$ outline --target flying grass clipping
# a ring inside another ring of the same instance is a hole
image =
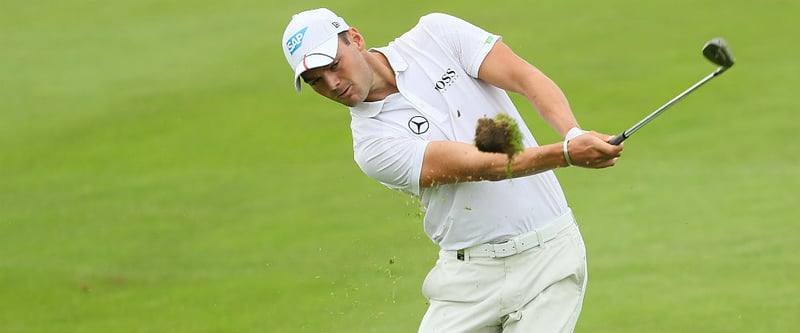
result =
[[[523,151],[522,134],[516,121],[511,117],[503,112],[492,118],[480,118],[478,121],[475,136],[475,145],[481,152],[502,153],[508,155],[508,162],[506,166],[506,171],[509,178],[511,178],[512,172],[511,168],[514,156]]]

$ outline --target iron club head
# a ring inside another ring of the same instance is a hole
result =
[[[734,60],[725,42],[722,38],[715,38],[706,43],[703,47],[702,52],[705,58],[712,62],[720,67],[687,89],[634,125],[619,135],[611,139],[609,143],[614,145],[618,145],[629,137],[640,128],[651,121],[663,112],[669,107],[693,91],[707,82],[725,71],[734,64]]]
[[[715,38],[707,42],[703,47],[702,52],[705,58],[717,65],[726,68],[728,68],[734,65],[734,59],[725,41],[721,38]]]

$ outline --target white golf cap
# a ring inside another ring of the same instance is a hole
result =
[[[295,14],[285,30],[282,41],[284,54],[289,64],[294,71],[294,84],[297,91],[301,91],[300,75],[307,70],[328,65],[336,58],[338,47],[338,33],[351,29],[343,19],[326,8],[319,8]]]

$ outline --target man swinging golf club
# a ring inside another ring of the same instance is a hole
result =
[[[299,91],[303,80],[318,94],[349,107],[355,160],[364,173],[392,189],[399,189],[419,197],[425,209],[424,232],[441,248],[438,261],[425,279],[422,289],[430,304],[418,332],[572,332],[580,313],[586,282],[586,256],[583,240],[553,169],[573,165],[595,169],[614,166],[624,146],[608,144],[612,136],[580,130],[561,89],[538,69],[516,55],[498,36],[456,17],[436,13],[422,17],[417,25],[385,47],[370,49],[361,33],[328,9],[314,9],[294,15],[283,34],[282,47],[293,73],[293,86]],[[479,151],[472,142],[478,119],[497,115],[506,113],[520,125],[524,149],[514,157],[507,171],[508,155]],[[539,146],[505,91],[523,94],[565,141]]]

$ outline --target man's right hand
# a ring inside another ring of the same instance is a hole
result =
[[[591,131],[569,140],[567,147],[572,164],[576,166],[588,168],[604,168],[614,166],[621,154],[625,144],[613,145],[607,142],[613,138],[613,136]]]

